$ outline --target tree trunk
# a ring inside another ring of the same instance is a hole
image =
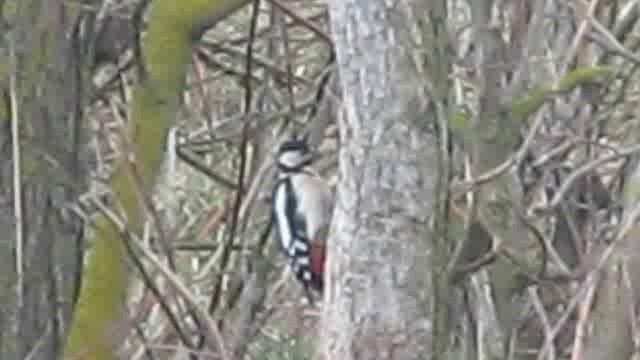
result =
[[[2,96],[0,107],[0,234],[0,310],[0,359],[57,359],[71,314],[74,299],[73,294],[79,280],[76,275],[81,267],[83,229],[81,222],[62,209],[83,191],[86,184],[86,168],[82,162],[83,144],[80,106],[82,97],[69,38],[79,14],[66,7],[63,0],[3,0],[3,33],[0,77]],[[11,128],[15,122],[18,132]]]
[[[446,41],[443,29],[446,17],[444,2],[404,1],[389,9],[383,0],[358,1],[354,0],[335,0],[329,4],[346,113],[339,120],[341,148],[339,158],[340,179],[328,253],[328,277],[323,316],[322,353],[325,359],[422,359],[430,357],[434,322],[434,285],[432,279],[434,269],[434,236],[429,229],[429,222],[434,212],[436,184],[438,180],[438,149],[435,135],[431,130],[446,99],[447,85],[440,72],[428,74],[442,64],[440,58],[435,62],[424,61],[427,55],[420,52],[420,47],[431,48],[436,53]],[[422,69],[423,62],[430,63],[430,68]]]

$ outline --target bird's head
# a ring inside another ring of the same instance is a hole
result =
[[[294,134],[291,138],[282,143],[278,151],[277,162],[279,169],[286,172],[299,171],[306,166],[310,165],[314,159],[313,153],[310,148],[308,142],[308,135],[305,135],[299,138]]]

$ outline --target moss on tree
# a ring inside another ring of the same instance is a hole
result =
[[[148,29],[143,45],[143,52],[146,74],[134,93],[130,123],[131,127],[126,135],[136,154],[136,167],[144,187],[151,186],[160,169],[163,153],[165,136],[178,110],[187,66],[190,61],[192,42],[204,28],[220,20],[233,11],[246,4],[250,0],[159,0],[154,2]],[[92,244],[91,255],[84,273],[82,288],[65,351],[65,359],[111,360],[116,358],[116,341],[128,327],[123,319],[123,306],[126,296],[130,274],[125,259],[126,254],[124,244],[116,227],[104,218],[98,221]],[[113,190],[125,211],[130,230],[140,229],[143,221],[143,207],[138,195],[136,183],[126,163],[121,159],[116,167],[111,183]]]

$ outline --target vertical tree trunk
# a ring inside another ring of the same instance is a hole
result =
[[[433,68],[423,69],[422,62],[427,62],[422,48],[438,49],[445,42],[443,29],[446,17],[444,2],[401,1],[389,8],[383,0],[358,1],[354,0],[335,0],[329,4],[346,113],[339,119],[341,147],[337,199],[330,239],[328,259],[328,278],[323,317],[323,354],[325,359],[424,359],[430,357],[432,341],[434,289],[431,273],[434,269],[433,244],[434,238],[429,229],[429,222],[433,213],[438,164],[435,134],[431,131],[447,92],[446,74],[429,74],[438,64],[431,62]]]
[[[75,75],[69,36],[78,18],[78,13],[67,8],[62,0],[8,0],[2,2],[4,26],[2,43],[0,79],[3,98],[0,105],[0,235],[0,312],[0,359],[53,359],[58,356],[65,330],[71,315],[73,292],[77,284],[76,273],[81,266],[78,255],[82,245],[82,227],[78,219],[65,215],[61,208],[83,191],[85,176],[81,159],[80,115],[77,111],[81,96],[76,85],[79,80]],[[22,210],[22,235],[17,234],[16,207]],[[19,136],[14,137],[8,125],[17,122]],[[13,168],[17,158],[21,159],[18,171]],[[18,178],[20,186],[14,186],[13,179]],[[19,152],[11,148],[14,143],[18,145]],[[22,251],[16,251],[18,242]],[[21,277],[18,282],[18,265]]]

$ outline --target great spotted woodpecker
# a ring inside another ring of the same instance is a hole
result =
[[[279,172],[278,179],[273,190],[272,207],[276,238],[280,243],[285,254],[290,260],[291,266],[298,280],[303,284],[307,298],[313,303],[310,288],[322,293],[325,256],[325,244],[333,208],[331,191],[327,183],[311,167],[314,157],[309,147],[307,136],[298,139],[295,135],[280,146],[277,159],[277,164]]]

